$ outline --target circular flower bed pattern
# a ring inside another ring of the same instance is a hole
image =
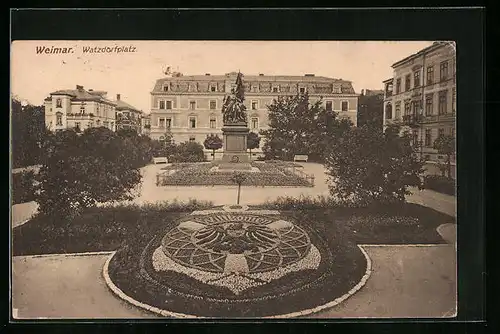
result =
[[[205,317],[257,317],[280,316],[286,317],[305,315],[333,305],[348,297],[363,285],[368,276],[367,259],[359,248],[352,245],[333,244],[302,224],[295,222],[276,211],[264,210],[250,210],[246,207],[228,206],[217,210],[197,211],[178,220],[177,225],[152,239],[142,250],[133,250],[129,247],[116,253],[106,265],[107,281],[113,291],[129,301],[163,315]]]

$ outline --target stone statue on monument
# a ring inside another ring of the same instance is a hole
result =
[[[236,87],[231,90],[231,94],[226,96],[224,99],[222,108],[223,118],[223,124],[239,124],[244,123],[246,126],[247,122],[246,108],[244,104],[244,88],[242,79],[243,75],[239,72],[236,81]]]

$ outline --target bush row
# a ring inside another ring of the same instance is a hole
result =
[[[11,189],[12,199],[12,203],[15,204],[23,203],[33,201],[35,197],[35,186],[34,188],[35,175],[33,171],[24,171],[16,174],[12,174],[12,184]]]
[[[450,178],[438,175],[429,175],[424,177],[424,188],[436,191],[442,193],[450,195],[455,195],[456,191],[455,180]]]

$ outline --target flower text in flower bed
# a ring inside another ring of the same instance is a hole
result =
[[[188,186],[201,185],[211,186],[216,185],[235,185],[231,178],[233,174],[214,170],[217,164],[211,163],[191,163],[193,164],[172,165],[164,168],[165,172],[161,173],[157,175],[157,185],[161,186],[174,185],[180,186],[184,185]],[[310,178],[305,177],[304,173],[296,171],[294,166],[284,166],[276,164],[257,163],[253,162],[252,167],[258,168],[259,172],[250,172],[246,173],[246,178],[242,185],[245,186],[278,186],[301,187],[312,187],[314,185]]]
[[[281,315],[299,312],[323,305],[345,294],[359,282],[365,273],[367,264],[364,255],[354,244],[324,240],[319,234],[295,221],[281,215],[259,214],[254,211],[245,213],[245,208],[238,212],[219,209],[205,214],[201,212],[181,218],[176,226],[155,237],[141,249],[126,247],[115,254],[109,265],[110,278],[126,295],[142,303],[171,312],[203,317],[259,317]]]

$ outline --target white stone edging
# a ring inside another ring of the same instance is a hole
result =
[[[90,252],[70,253],[57,253],[49,254],[29,255],[22,255],[16,256],[14,257],[35,258],[41,258],[58,256],[67,257],[89,256],[102,255],[111,255],[115,253],[115,251],[100,251],[96,252]]]
[[[332,301],[314,308],[280,315],[269,316],[261,317],[264,318],[272,319],[283,318],[290,318],[308,315],[314,313],[336,306],[350,297],[358,291],[365,285],[371,274],[372,270],[372,263],[370,257],[364,249],[362,245],[358,245],[358,247],[366,258],[367,264],[366,270],[364,275],[358,283],[345,294],[338,298]],[[127,295],[112,282],[108,272],[109,268],[109,264],[116,252],[112,252],[111,256],[107,260],[103,268],[103,275],[106,283],[113,293],[114,293],[120,298],[128,302],[133,305],[163,316],[181,318],[197,318],[201,319],[212,318],[219,318],[217,317],[206,317],[186,314],[163,310],[158,308],[138,301]]]

